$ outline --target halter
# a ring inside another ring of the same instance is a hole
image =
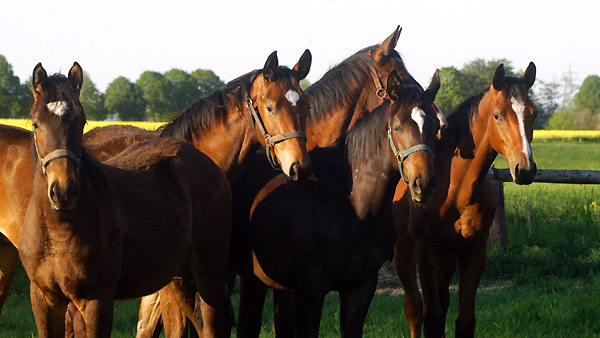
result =
[[[399,151],[396,147],[393,141],[391,130],[391,122],[388,126],[388,142],[393,153],[397,160],[398,164],[399,171],[403,180],[408,184],[409,182],[405,177],[403,173],[403,163],[408,156],[418,151],[425,151],[429,153],[432,157],[432,159],[436,159],[432,150],[428,145],[424,144],[418,144],[407,149],[403,151]]]
[[[69,150],[65,149],[57,149],[51,152],[42,158],[39,152],[37,144],[37,140],[35,130],[34,133],[34,144],[37,156],[40,162],[43,174],[46,176],[46,167],[53,161],[60,158],[65,158],[74,162],[78,171],[80,164],[81,156],[78,157],[76,154]]]
[[[369,67],[371,76],[376,87],[376,94],[378,97],[380,106],[383,103],[384,99],[389,98],[387,94],[387,92],[382,83],[377,73],[377,71],[373,65],[369,63]],[[371,55],[371,50],[367,53],[370,57]]]
[[[262,121],[256,111],[254,107],[253,100],[248,96],[246,96],[246,101],[254,129],[258,129],[262,135],[265,141],[265,147],[268,160],[271,165],[275,170],[280,168],[274,151],[274,147],[276,144],[292,138],[300,138],[307,139],[305,132],[299,131],[294,131],[273,136],[268,133]]]

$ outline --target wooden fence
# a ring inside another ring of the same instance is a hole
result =
[[[489,235],[488,246],[499,246],[503,248],[508,248],[508,242],[504,199],[503,182],[513,182],[509,169],[501,169],[491,168],[488,173],[497,194],[498,203],[498,207]],[[600,171],[592,170],[548,170],[538,169],[533,182],[557,183],[576,184],[600,184]]]

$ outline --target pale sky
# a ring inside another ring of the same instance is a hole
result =
[[[525,69],[530,60],[536,62],[538,78],[547,81],[559,80],[571,68],[579,85],[587,75],[600,74],[600,2],[591,0],[547,1],[507,0],[498,1],[390,0],[330,0],[276,1],[268,0],[226,1],[142,0],[66,1],[19,0],[3,2],[0,13],[0,54],[5,56],[22,82],[28,79],[35,65],[40,61],[49,73],[67,73],[74,60],[79,62],[100,90],[104,91],[109,83],[121,75],[135,82],[140,74],[147,70],[162,72],[177,68],[190,72],[198,68],[211,69],[226,82],[262,66],[271,52],[277,49],[280,63],[292,67],[306,48],[311,49],[313,61],[308,80],[313,84],[331,67],[362,48],[382,41],[399,25],[404,27],[396,49],[402,55],[409,71],[425,87],[436,68],[454,66],[458,68],[477,58],[491,59],[504,58],[511,60],[515,69]]]

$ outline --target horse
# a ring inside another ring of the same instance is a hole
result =
[[[30,281],[31,301],[40,337],[65,337],[64,321],[67,304],[73,303],[83,318],[88,337],[111,337],[114,299],[135,298],[157,291],[177,276],[190,273],[202,299],[203,335],[211,337],[229,337],[225,299],[226,274],[231,226],[231,191],[225,173],[209,158],[187,142],[173,138],[161,138],[137,144],[104,164],[87,154],[82,142],[86,117],[79,99],[80,90],[83,83],[83,71],[76,61],[66,77],[58,74],[49,77],[40,62],[34,69],[32,80],[34,102],[31,112],[34,151],[29,155],[35,160],[33,188],[19,240],[19,254]]]
[[[226,173],[231,181],[242,169],[247,157],[265,142],[260,130],[264,130],[273,135],[288,134],[300,136],[297,140],[285,140],[275,144],[268,140],[277,153],[277,160],[280,167],[279,156],[286,156],[292,162],[300,162],[300,167],[290,171],[292,177],[303,178],[310,165],[302,138],[302,130],[306,112],[304,95],[298,83],[309,72],[312,56],[307,49],[293,69],[279,66],[276,52],[272,53],[262,69],[251,72],[229,83],[222,89],[201,99],[182,113],[180,118],[173,121],[178,126],[170,128],[173,132],[189,130],[188,138],[217,163]],[[2,153],[4,166],[0,172],[0,197],[3,201],[0,210],[0,264],[0,307],[7,296],[18,253],[18,243],[32,185],[34,163],[28,155],[32,152],[31,132],[20,128],[0,126],[0,142],[8,151]],[[163,130],[149,131],[135,127],[114,125],[95,129],[85,133],[83,138],[88,153],[102,161],[108,160],[133,144],[158,137]],[[299,94],[296,106],[286,103],[285,95],[289,92]],[[218,154],[217,148],[211,149],[210,144],[215,145],[230,156],[226,161],[217,162],[223,156]],[[278,104],[276,114],[269,113],[265,107],[273,102]],[[255,117],[251,111],[248,98],[252,100]],[[239,153],[233,153],[229,149],[237,149]],[[217,130],[226,131],[218,135]],[[254,131],[253,122],[258,126]],[[287,149],[282,147],[287,143]]]
[[[398,25],[391,34],[384,39],[382,43],[365,47],[326,72],[322,78],[307,88],[305,93],[310,106],[309,115],[306,122],[307,146],[309,150],[319,147],[326,147],[334,144],[359,121],[384,102],[387,95],[385,85],[388,81],[389,74],[394,70],[404,83],[420,86],[408,71],[401,56],[395,49],[402,30]],[[261,329],[262,311],[267,288],[255,283],[246,283],[242,277],[240,285],[240,307],[237,325],[238,337],[258,337]],[[273,293],[273,310],[275,317],[275,332],[278,337],[293,337],[293,318],[290,314],[293,307],[293,297],[287,292],[275,289]],[[432,105],[440,124],[440,133],[448,127],[444,114],[433,103]]]
[[[485,266],[488,233],[497,207],[495,193],[487,174],[489,168],[498,154],[502,154],[509,164],[513,180],[516,184],[530,184],[537,172],[530,146],[533,132],[533,125],[537,112],[528,96],[529,90],[535,81],[536,67],[531,62],[521,78],[506,76],[502,63],[497,67],[490,87],[464,101],[449,117],[449,129],[435,150],[435,173],[438,180],[438,188],[430,202],[417,205],[411,202],[406,185],[400,181],[395,194],[393,211],[398,237],[395,246],[395,263],[397,272],[406,293],[404,307],[413,338],[421,336],[421,326],[424,322],[424,333],[426,337],[444,337],[445,321],[450,299],[449,285],[457,267],[459,271],[459,313],[456,323],[456,337],[473,337],[475,326],[475,299],[477,287]],[[423,302],[417,284],[417,262],[425,306],[425,314],[423,319]]]
[[[364,320],[376,286],[378,271],[382,264],[393,256],[394,231],[391,215],[392,199],[396,184],[401,177],[409,182],[414,200],[425,201],[429,199],[436,185],[433,175],[433,159],[431,150],[439,124],[431,105],[439,86],[439,77],[434,77],[427,92],[419,86],[402,84],[399,76],[393,71],[388,77],[387,88],[390,98],[359,122],[332,147],[314,149],[310,153],[315,178],[298,187],[285,186],[283,177],[264,166],[260,156],[233,186],[234,210],[230,263],[238,274],[248,283],[252,282],[282,290],[293,290],[296,337],[317,337],[324,297],[331,290],[339,291],[341,299],[341,327],[343,337],[361,337]]]

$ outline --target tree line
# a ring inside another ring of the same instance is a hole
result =
[[[119,77],[110,83],[104,93],[98,90],[88,74],[84,72],[84,83],[80,98],[89,120],[158,121],[168,121],[204,95],[223,87],[224,83],[212,70],[198,69],[190,73],[176,68],[163,73],[146,70],[134,83],[124,77]],[[581,86],[577,86],[574,74],[569,71],[558,81],[546,82],[538,80],[532,90],[531,96],[538,110],[538,115],[535,125],[535,129],[569,129],[573,130],[600,129],[600,75],[591,75],[585,78]],[[514,69],[510,60],[502,59],[487,60],[475,59],[459,69],[453,66],[440,68],[441,88],[436,98],[437,105],[447,114],[451,112],[465,99],[489,86],[497,65],[503,62],[507,75],[520,76],[523,71]],[[33,101],[30,79],[23,83],[13,74],[12,67],[4,56],[0,55],[0,118],[27,118]],[[304,89],[308,84],[305,80],[301,85]]]
[[[145,70],[134,83],[122,76],[111,82],[104,93],[98,90],[88,73],[84,72],[84,81],[80,95],[80,99],[89,120],[155,121],[169,121],[202,96],[210,93],[224,86],[224,82],[210,69],[198,69],[190,73],[177,69],[172,69],[164,73]],[[27,118],[33,101],[31,90],[31,77],[23,83],[14,74],[11,66],[4,56],[0,55],[0,118]]]

